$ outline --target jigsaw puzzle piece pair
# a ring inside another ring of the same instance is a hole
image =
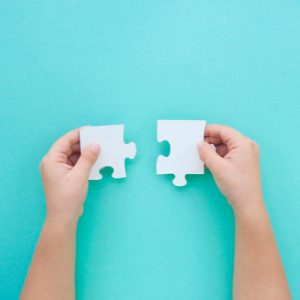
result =
[[[199,157],[196,145],[204,139],[205,121],[193,120],[158,120],[157,125],[157,138],[159,142],[168,141],[171,147],[170,155],[167,157],[160,155],[157,160],[156,170],[157,174],[175,174],[173,182],[175,186],[182,186],[186,185],[186,180],[185,176],[188,174],[204,174],[204,165]],[[126,177],[125,160],[127,158],[133,159],[136,154],[136,145],[132,142],[128,144],[124,144],[124,125],[112,125],[108,126],[86,126],[80,129],[80,142],[82,151],[88,144],[96,143],[101,145],[101,154],[92,168],[89,177],[90,180],[101,180],[102,176],[99,171],[108,166],[114,169],[112,176],[114,178],[122,178]]]

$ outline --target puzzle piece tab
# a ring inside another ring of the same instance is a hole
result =
[[[112,176],[114,178],[122,178],[126,177],[125,160],[127,158],[133,159],[136,154],[136,147],[135,143],[124,144],[124,125],[110,125],[108,126],[86,126],[80,129],[80,142],[81,152],[87,146],[94,143],[99,144],[101,148],[101,153],[91,170],[89,176],[89,180],[101,180],[103,176],[98,172],[103,168],[108,166],[114,169]]]
[[[188,174],[204,174],[204,164],[200,159],[198,154],[197,145],[200,142],[204,140],[204,133],[206,122],[198,120],[157,120],[157,138],[158,142],[168,141],[170,145],[170,155],[167,157],[160,155],[157,160],[156,168],[157,174],[174,174],[175,176],[173,183],[177,186],[184,186],[187,182],[185,176]]]

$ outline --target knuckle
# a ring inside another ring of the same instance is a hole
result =
[[[223,126],[220,131],[220,135],[223,136],[229,135],[228,134],[230,130],[228,126],[224,125],[221,126]]]
[[[247,147],[253,151],[258,152],[259,152],[259,144],[256,142],[248,138],[247,137],[246,143]]]
[[[48,157],[45,155],[41,160],[39,166],[40,171],[43,171],[45,167],[46,166],[48,161]]]
[[[259,146],[255,141],[251,140],[250,141],[251,147],[256,150],[258,150]]]
[[[222,130],[221,128],[222,133],[227,134],[227,135],[230,134],[238,133],[241,134],[238,130],[234,128],[227,125],[222,125]]]
[[[245,145],[250,148],[253,146],[253,141],[250,139],[246,137],[245,138]]]
[[[84,163],[85,164],[89,165],[92,161],[92,159],[91,155],[90,155],[86,153],[82,158],[82,159]]]
[[[219,125],[221,128],[221,130],[225,130],[230,128],[228,125],[221,123]]]
[[[257,150],[259,150],[259,144],[257,142],[253,141],[253,147]]]

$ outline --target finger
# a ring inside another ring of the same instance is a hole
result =
[[[224,158],[227,154],[228,153],[228,149],[226,145],[222,144],[220,145],[215,146],[215,149],[217,153],[218,154],[222,157]],[[208,168],[206,167],[208,166],[204,165],[205,168]]]
[[[214,173],[218,171],[219,169],[223,167],[226,161],[215,151],[211,145],[206,142],[203,142],[198,145],[199,154],[200,158],[204,163],[207,167],[209,169]]]
[[[49,152],[51,154],[60,154],[62,153],[66,155],[67,156],[71,155],[73,150],[72,147],[79,142],[79,129],[75,129],[67,133],[57,140],[51,148]]]
[[[84,180],[88,180],[89,174],[90,171],[93,165],[96,161],[100,153],[100,146],[97,144],[91,144],[84,149],[77,162],[73,170],[76,175]]]
[[[205,141],[210,144],[214,144],[216,146],[222,144],[222,139],[219,137],[210,137],[208,136],[204,138],[204,142]]]
[[[215,140],[219,139],[221,143],[226,144],[229,149],[230,150],[235,147],[240,146],[245,138],[241,133],[234,129],[225,125],[211,124],[212,125],[207,125],[205,131],[205,137],[214,138]]]

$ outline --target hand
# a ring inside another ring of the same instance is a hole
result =
[[[47,208],[47,218],[52,220],[65,222],[74,221],[76,223],[83,211],[83,206],[87,193],[89,171],[99,155],[100,149],[99,145],[93,144],[86,148],[80,156],[79,129],[75,129],[62,137],[55,143],[47,154],[42,160],[40,168],[46,196]]]
[[[207,125],[205,133],[205,141],[199,145],[199,155],[207,167],[211,171],[220,190],[226,197],[234,210],[242,209],[257,202],[262,202],[262,193],[259,160],[259,148],[257,144],[237,131],[229,127],[221,125]],[[213,144],[216,149],[212,147]]]

